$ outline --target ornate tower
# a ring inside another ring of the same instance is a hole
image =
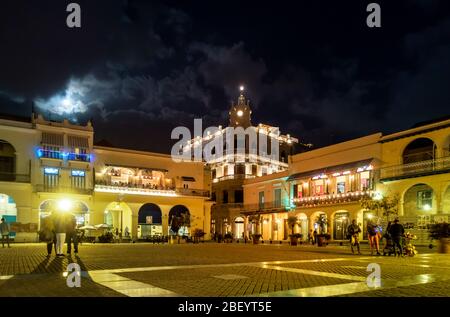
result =
[[[250,108],[249,101],[245,99],[244,92],[244,88],[242,85],[240,88],[240,95],[238,99],[238,104],[232,104],[229,114],[230,118],[229,127],[235,127],[239,126],[245,129],[251,125],[251,114],[252,112]]]

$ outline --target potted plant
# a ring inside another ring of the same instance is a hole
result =
[[[294,233],[289,235],[290,241],[290,245],[292,246],[296,246],[298,243],[298,239],[300,239],[304,236],[302,234],[298,233]]]
[[[321,214],[316,218],[316,222],[319,228],[319,233],[317,236],[317,240],[318,246],[326,246],[328,240],[330,240],[331,236],[326,231],[326,226],[328,226],[328,222],[326,216],[327,215]]]
[[[294,231],[295,226],[298,222],[298,220],[296,216],[289,216],[287,220],[288,226],[291,230],[292,232],[293,233],[289,235],[290,239],[290,245],[292,246],[296,246],[299,238],[301,238],[301,235],[299,234],[295,234]]]
[[[253,234],[252,236],[253,244],[259,244],[259,240],[261,239],[262,235],[260,234]]]
[[[233,239],[233,237],[232,233],[229,232],[224,235],[224,239],[225,243],[231,243]]]
[[[263,235],[259,233],[260,224],[261,220],[261,216],[260,214],[256,214],[249,217],[249,221],[255,224],[256,230],[257,231],[253,234],[252,235],[253,244],[258,244],[260,239],[262,236]]]
[[[429,235],[431,239],[435,239],[439,241],[439,245],[438,252],[441,253],[449,253],[450,249],[449,247],[450,243],[450,228],[448,223],[445,222],[443,223],[432,224],[429,230]]]

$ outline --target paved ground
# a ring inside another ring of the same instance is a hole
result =
[[[322,248],[306,246],[233,244],[204,243],[200,244],[163,245],[145,244],[87,244],[80,246],[80,256],[60,258],[46,257],[45,244],[18,244],[9,249],[0,249],[0,296],[84,296],[88,297],[103,296],[204,296],[208,297],[247,296],[273,297],[280,296],[450,296],[450,255],[440,255],[427,248],[419,249],[419,256],[404,258],[370,256],[368,250],[363,248],[363,255],[351,255],[347,246],[329,246]],[[74,262],[81,266],[81,287],[68,288],[64,274],[68,264]],[[374,288],[367,286],[367,266],[371,263],[379,264],[381,271],[381,287]]]

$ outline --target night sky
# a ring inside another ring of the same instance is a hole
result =
[[[318,147],[377,132],[388,133],[408,128],[418,122],[450,115],[450,2],[429,0],[375,1],[381,5],[382,28],[368,28],[366,24],[366,5],[372,1],[353,0],[329,1],[229,1],[126,1],[120,0],[37,1],[7,0],[0,2],[0,113],[30,117],[32,103],[36,104],[36,111],[53,120],[61,120],[64,116],[81,124],[92,118],[97,141],[105,139],[115,146],[169,153],[174,140],[169,139],[171,130],[180,124],[192,128],[194,118],[203,118],[205,125],[226,125],[231,101],[237,99],[239,86],[244,85],[253,110],[253,124],[264,123],[280,127],[282,133],[289,133],[306,143],[312,143]],[[66,6],[71,2],[80,3],[82,11],[82,29],[69,29],[66,25]]]

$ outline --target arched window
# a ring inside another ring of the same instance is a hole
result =
[[[403,160],[403,164],[406,164],[434,159],[435,155],[436,147],[433,141],[427,138],[419,138],[408,144],[408,145],[404,150],[402,156]]]

